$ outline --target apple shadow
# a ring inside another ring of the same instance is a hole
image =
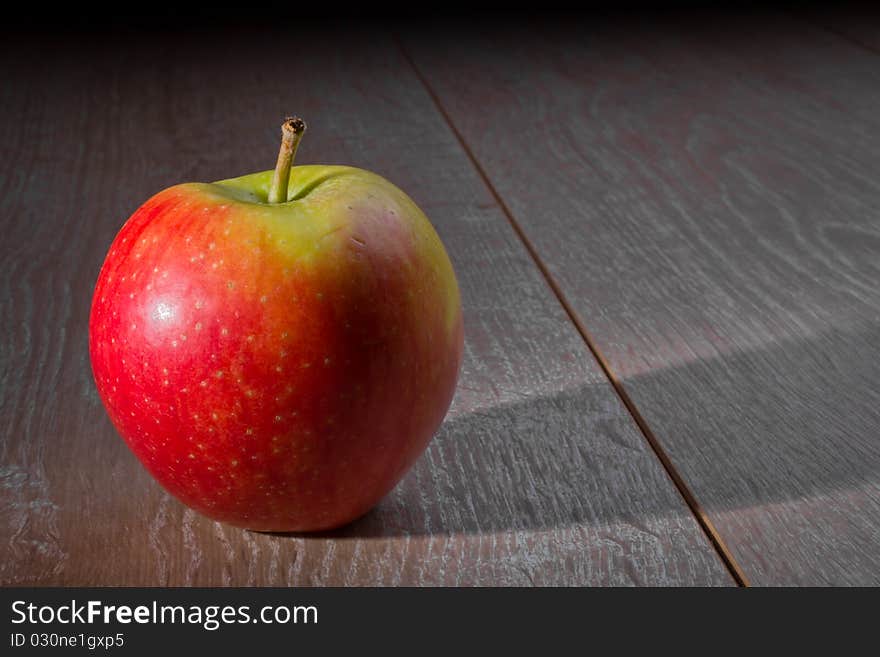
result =
[[[786,340],[751,350],[698,359],[681,366],[645,372],[624,381],[679,470],[709,515],[732,511],[761,515],[765,507],[830,496],[832,512],[840,511],[832,500],[860,491],[863,516],[880,520],[880,325],[870,325],[857,331],[834,329],[799,340]],[[271,535],[313,539],[350,539],[467,534],[633,523],[640,526],[690,515],[647,443],[608,385],[599,383],[449,418],[412,471],[375,509],[346,526],[330,532]]]
[[[601,383],[485,409],[446,419],[426,452],[393,491],[372,511],[343,527],[329,532],[276,534],[301,538],[355,538],[449,534],[467,534],[601,523],[644,514],[660,515],[674,509],[674,491],[664,484],[662,471],[652,462],[653,456],[605,383]],[[653,471],[657,492],[630,491],[622,481],[630,476],[644,478],[643,470]],[[650,507],[634,509],[632,497],[648,500]]]

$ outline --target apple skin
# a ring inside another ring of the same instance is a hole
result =
[[[156,194],[134,213],[115,238],[97,281],[90,316],[90,356],[97,389],[115,427],[147,470],[182,503],[215,520],[254,530],[287,532],[324,530],[344,525],[367,512],[396,485],[429,443],[451,404],[462,356],[463,334],[459,289],[447,253],[429,221],[411,199],[382,177],[353,167],[301,166],[292,168],[287,203],[266,203],[272,171],[211,184],[184,183]]]

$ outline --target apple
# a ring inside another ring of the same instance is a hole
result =
[[[369,511],[393,488],[427,446],[451,404],[462,356],[463,334],[459,291],[450,259],[429,220],[405,193],[377,174],[347,166],[290,166],[305,125],[300,119],[287,120],[276,169],[210,184],[188,183],[168,188],[146,201],[123,226],[113,242],[97,280],[90,314],[89,349],[96,386],[111,420],[138,459],[163,487],[185,504],[212,519],[253,530],[289,532],[325,530],[343,525]]]

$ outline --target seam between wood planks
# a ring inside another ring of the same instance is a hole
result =
[[[429,96],[443,120],[454,136],[530,256],[614,389],[672,482],[737,585],[743,587],[751,586],[747,577],[690,488],[679,473],[666,452],[623,386],[577,313],[568,301],[561,288],[539,255],[535,247],[489,178],[486,172],[455,125],[435,91],[397,35],[393,36],[398,48]]]
[[[801,19],[812,27],[818,29],[822,30],[852,45],[868,52],[874,55],[880,55],[880,48],[871,44],[867,43],[856,37],[850,35],[835,28],[821,22],[810,19]]]

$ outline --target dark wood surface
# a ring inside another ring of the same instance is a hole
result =
[[[625,23],[471,33],[440,49],[429,37],[408,39],[406,45],[438,100],[606,360],[608,368],[713,523],[748,579],[755,584],[880,584],[880,142],[880,56],[793,16],[777,18],[687,21],[650,26]]]
[[[55,585],[518,584],[734,584],[733,578],[515,232],[395,43],[383,35],[327,41],[242,32],[152,37],[133,35],[78,40],[25,38],[6,40],[0,65],[0,227],[2,231],[0,316],[0,583]],[[268,168],[274,162],[279,118],[294,110],[309,118],[311,129],[299,153],[300,162],[345,162],[374,170],[405,188],[432,218],[451,255],[463,289],[467,350],[458,392],[446,422],[424,458],[376,511],[342,530],[319,536],[277,536],[240,531],[202,519],[169,497],[147,475],[112,429],[93,387],[87,355],[87,319],[92,286],[113,234],[141,201],[165,187],[186,180],[213,180]],[[602,293],[610,314],[634,298],[620,280]],[[656,346],[633,341],[645,359],[656,358]],[[858,373],[873,375],[868,363]]]
[[[847,12],[835,11],[833,7],[815,7],[805,12],[799,12],[798,16],[843,38],[877,53],[880,53],[880,8],[876,3],[864,2],[848,7]]]
[[[880,580],[880,151],[880,23],[873,9],[845,17],[836,13],[567,21],[435,31],[325,33],[291,40],[282,32],[208,30],[107,36],[13,36],[0,42],[0,434],[0,584],[342,585],[525,584],[879,584]],[[319,536],[278,536],[240,531],[208,521],[181,506],[150,479],[112,429],[93,387],[87,354],[87,319],[92,286],[113,234],[140,202],[166,186],[188,180],[215,180],[271,167],[277,147],[279,118],[295,110],[311,121],[299,161],[354,164],[383,174],[409,192],[434,222],[457,268],[465,311],[466,352],[458,393],[446,421],[425,456],[378,509],[346,528]]]

